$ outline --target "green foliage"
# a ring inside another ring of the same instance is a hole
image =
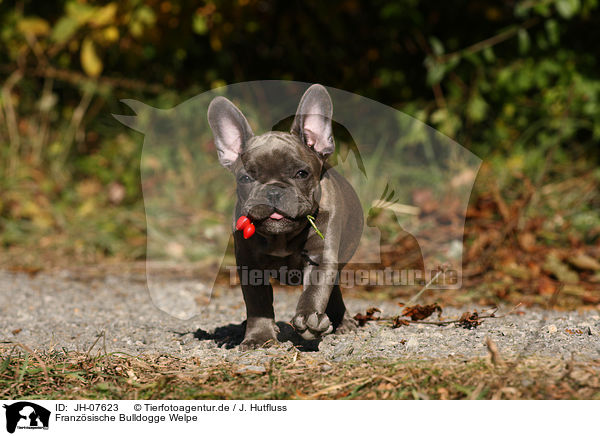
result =
[[[558,146],[593,151],[598,140],[599,110],[598,103],[600,82],[593,72],[597,67],[596,60],[581,37],[581,27],[594,26],[597,18],[591,12],[598,6],[596,1],[570,1],[517,2],[514,11],[517,21],[495,35],[462,49],[446,55],[432,43],[432,52],[426,60],[429,83],[438,90],[437,106],[443,106],[432,111],[429,120],[442,131],[464,143],[483,156],[493,153],[510,154],[522,154],[525,149],[539,148],[544,152],[554,146]]]
[[[159,107],[169,108],[204,90],[246,80],[283,79],[317,82],[365,95],[402,110],[440,130],[486,159],[494,155],[508,157],[511,169],[534,179],[541,174],[539,163],[548,153],[561,164],[580,156],[597,163],[600,134],[600,60],[596,54],[600,25],[597,0],[520,0],[508,2],[466,0],[453,2],[339,0],[332,2],[279,2],[260,0],[211,0],[200,3],[186,0],[116,1],[71,0],[0,2],[0,80],[3,86],[0,95],[0,240],[5,245],[14,245],[27,235],[65,230],[67,216],[84,224],[108,208],[140,208],[139,163],[141,137],[119,125],[109,114],[123,112],[119,98],[137,98]],[[106,231],[97,249],[110,254],[118,252],[123,231],[98,222]],[[107,194],[111,186],[123,186],[126,194],[116,202]],[[85,198],[76,192],[83,183],[99,187]],[[143,237],[144,224],[135,218],[136,226],[132,239]],[[82,215],[80,208],[93,211]]]

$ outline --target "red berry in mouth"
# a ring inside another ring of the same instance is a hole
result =
[[[241,231],[243,231],[243,235],[245,239],[247,239],[251,237],[255,232],[255,227],[247,216],[246,216],[241,215],[238,219],[236,223],[236,230]]]
[[[236,228],[237,230],[241,230],[245,228],[248,224],[252,224],[251,223],[248,217],[244,216],[240,216],[238,220],[237,219]]]
[[[254,224],[250,223],[249,223],[244,227],[243,231],[243,235],[245,239],[247,239],[251,237],[255,232],[255,228]]]

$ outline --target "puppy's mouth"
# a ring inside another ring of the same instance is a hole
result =
[[[295,212],[287,212],[271,205],[262,204],[250,208],[246,215],[254,223],[257,233],[265,235],[277,235],[288,234],[300,230],[304,225],[308,223],[301,211],[299,215],[291,215]]]
[[[255,225],[258,233],[270,235],[285,234],[295,229],[298,223],[298,218],[290,216],[283,211],[272,207],[268,208],[258,208],[249,212],[248,216]]]
[[[289,223],[296,220],[295,219],[295,218],[283,214],[275,210],[271,214],[264,217],[262,217],[256,220],[257,222],[262,223],[282,223],[280,224]]]

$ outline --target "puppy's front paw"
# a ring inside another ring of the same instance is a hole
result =
[[[244,339],[239,347],[241,351],[249,350],[263,347],[267,348],[277,343],[277,335],[280,331],[275,322],[269,319],[255,319],[251,320],[249,319],[247,323]]]
[[[249,337],[246,337],[239,346],[240,351],[246,351],[259,348],[267,348],[277,343],[277,339],[275,337],[271,337],[263,336],[265,337],[257,336],[259,337],[253,336]]]
[[[333,330],[333,326],[330,320],[326,314],[313,312],[314,313],[306,313],[296,314],[292,320],[292,325],[304,340],[312,340],[320,338],[332,332]]]

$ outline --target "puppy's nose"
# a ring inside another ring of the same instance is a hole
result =
[[[273,187],[269,188],[266,194],[267,198],[271,204],[275,204],[276,203],[280,200],[282,196],[282,192],[280,188],[276,187]]]

